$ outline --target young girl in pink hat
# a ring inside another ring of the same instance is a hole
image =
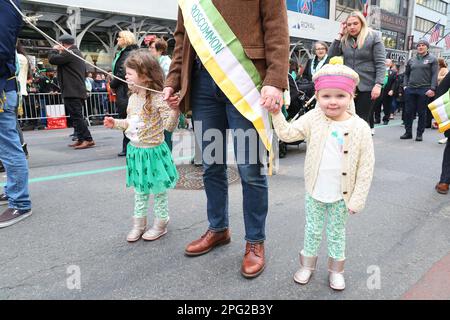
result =
[[[359,75],[350,68],[339,63],[335,57],[331,62],[315,74],[313,78],[315,86],[317,102],[315,109],[307,113],[292,123],[288,123],[280,112],[273,115],[273,122],[277,135],[282,141],[289,142],[301,140],[307,140],[307,150],[304,169],[306,193],[305,198],[306,223],[303,249],[300,253],[300,269],[293,275],[296,283],[307,284],[316,267],[318,251],[321,243],[325,217],[328,213],[326,232],[328,244],[328,266],[330,287],[336,290],[343,290],[345,286],[344,272],[345,252],[345,224],[348,216],[361,211],[364,207],[371,183],[374,166],[374,152],[371,131],[367,123],[356,115],[353,101],[355,89],[359,81]]]

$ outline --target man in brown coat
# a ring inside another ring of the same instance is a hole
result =
[[[184,112],[192,109],[196,140],[202,148],[204,174],[203,177],[207,199],[208,230],[203,236],[187,245],[184,253],[189,256],[197,256],[207,253],[215,247],[230,242],[230,235],[228,219],[228,189],[226,155],[226,129],[257,133],[252,124],[231,103],[214,81],[197,56],[186,33],[182,12],[179,10],[177,27],[174,35],[176,43],[171,66],[164,90],[166,100],[173,106],[178,106]],[[229,0],[225,1],[213,0],[212,2],[243,46],[246,56],[253,62],[263,81],[261,93],[261,106],[269,110],[280,108],[282,97],[282,91],[288,87],[289,38],[285,0]],[[264,254],[265,224],[268,208],[268,188],[266,176],[261,171],[261,162],[251,159],[259,150],[258,141],[250,139],[242,145],[237,144],[237,134],[233,136],[235,153],[242,184],[246,247],[241,273],[248,278],[256,277],[264,270],[265,264]],[[209,158],[205,149],[210,150],[213,144],[216,153]],[[214,132],[221,132],[220,136],[208,137]],[[180,91],[179,97],[173,93]]]

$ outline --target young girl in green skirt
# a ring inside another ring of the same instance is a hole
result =
[[[129,84],[131,94],[128,106],[126,119],[116,119],[109,117],[105,117],[104,122],[105,127],[123,130],[130,141],[127,148],[127,170],[126,181],[127,187],[135,187],[135,206],[133,220],[133,228],[127,236],[127,241],[132,242],[139,240],[141,236],[145,240],[155,240],[167,233],[167,225],[169,221],[168,208],[168,189],[174,188],[179,177],[170,151],[164,140],[164,130],[173,131],[178,124],[179,110],[171,109],[163,99],[163,95],[137,87],[136,85],[156,90],[162,92],[164,81],[163,71],[158,63],[147,50],[136,50],[125,60],[126,78]],[[152,193],[154,197],[154,213],[155,217],[153,226],[146,232],[149,197]]]

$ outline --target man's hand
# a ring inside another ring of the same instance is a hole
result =
[[[393,90],[390,90],[388,93],[389,96],[393,96],[394,92]]]
[[[104,120],[104,125],[107,129],[108,128],[112,129],[114,126],[114,118],[110,117],[105,117]]]
[[[435,92],[433,90],[429,90],[424,94],[428,97],[431,98],[435,96]]]
[[[281,90],[275,87],[271,86],[264,86],[261,91],[261,95],[260,104],[270,112],[272,113],[276,113],[281,109],[283,97],[283,94]]]
[[[164,95],[163,100],[167,102],[170,107],[175,110],[177,110],[179,107],[179,96],[175,95],[174,93],[174,89],[170,87],[166,87],[163,89],[163,93]]]
[[[65,50],[64,49],[61,45],[57,44],[58,45],[53,46],[53,49],[59,51]]]
[[[372,90],[371,95],[371,99],[374,100],[375,100],[380,96],[381,92],[381,86],[377,85],[375,85]]]

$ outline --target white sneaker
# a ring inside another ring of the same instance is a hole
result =
[[[447,137],[444,138],[439,140],[438,143],[441,144],[446,144],[448,139]]]

